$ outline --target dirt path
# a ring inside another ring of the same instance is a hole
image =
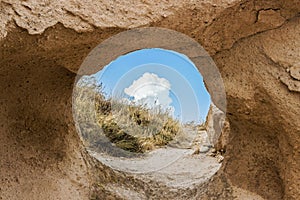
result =
[[[109,157],[99,153],[89,152],[102,163],[109,166],[115,170],[122,171],[134,175],[136,178],[144,180],[146,179],[161,183],[169,187],[184,188],[192,187],[196,184],[200,184],[207,180],[214,174],[217,172],[221,165],[216,159],[205,154],[193,155],[194,150],[190,149],[178,149],[169,147],[155,150],[142,158],[131,158],[129,159],[117,157]]]

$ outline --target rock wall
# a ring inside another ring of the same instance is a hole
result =
[[[226,151],[226,147],[229,142],[230,129],[230,125],[228,119],[226,119],[226,115],[225,112],[221,111],[214,103],[211,103],[208,114],[207,115],[205,125],[208,137],[208,140],[209,144],[213,146],[216,150],[217,151]]]
[[[0,29],[1,37],[0,72],[1,78],[0,111],[0,156],[0,199],[89,199],[95,183],[102,186],[109,182],[116,182],[138,192],[144,192],[151,199],[159,198],[172,199],[232,199],[246,196],[248,192],[255,193],[266,199],[299,199],[300,193],[299,189],[300,99],[299,89],[300,5],[299,0],[282,0],[244,1],[240,0],[174,1],[140,1],[136,0],[126,1],[69,1],[3,0],[0,4]],[[72,116],[71,94],[77,69],[89,51],[103,40],[123,30],[141,26],[156,26],[170,28],[186,34],[200,42],[213,57],[222,75],[226,89],[228,105],[227,114],[230,124],[230,138],[222,168],[208,183],[193,191],[170,191],[165,188],[156,186],[152,183],[140,183],[125,175],[116,173],[96,162],[86,153],[76,133]],[[118,195],[106,191],[99,186],[102,199],[118,199]]]

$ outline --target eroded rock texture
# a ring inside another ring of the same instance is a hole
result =
[[[236,198],[299,199],[300,195],[299,185],[300,105],[299,65],[300,61],[300,4],[298,0],[283,0],[243,1],[239,0],[175,1],[72,1],[2,0],[0,4],[0,32],[1,36],[0,73],[1,102],[0,123],[0,199],[88,199],[96,189],[100,199],[122,199],[122,193],[114,194],[114,190],[105,189],[106,183],[116,183],[149,199],[232,199]],[[223,167],[210,181],[194,190],[173,190],[151,183],[143,183],[110,170],[91,159],[83,148],[75,130],[72,114],[71,96],[76,71],[89,51],[103,40],[123,30],[141,26],[156,26],[170,28],[186,34],[200,42],[213,57],[223,77],[227,95],[227,117],[230,123],[230,133]]]

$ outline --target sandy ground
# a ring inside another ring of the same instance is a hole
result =
[[[196,184],[200,184],[204,182],[217,172],[221,165],[215,158],[203,153],[197,154],[193,154],[195,150],[189,149],[180,149],[168,147],[169,148],[164,148],[158,149],[149,153],[144,157],[140,158],[128,158],[112,157],[94,152],[89,152],[97,159],[104,164],[116,170],[129,173],[135,176],[136,178],[145,180],[149,179],[153,181],[162,183],[169,187],[184,188],[192,187]]]

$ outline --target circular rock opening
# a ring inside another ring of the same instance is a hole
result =
[[[225,120],[225,114],[212,103],[201,74],[195,65],[186,55],[173,51],[160,48],[148,48],[131,52],[121,56],[111,62],[103,69],[93,74],[81,76],[75,86],[73,98],[74,115],[78,131],[90,154],[104,164],[116,170],[132,174],[141,179],[149,179],[163,183],[171,187],[189,187],[193,185],[202,183],[215,174],[220,167],[223,159],[223,144],[218,145],[218,139],[222,131]],[[216,146],[222,151],[217,153]]]

